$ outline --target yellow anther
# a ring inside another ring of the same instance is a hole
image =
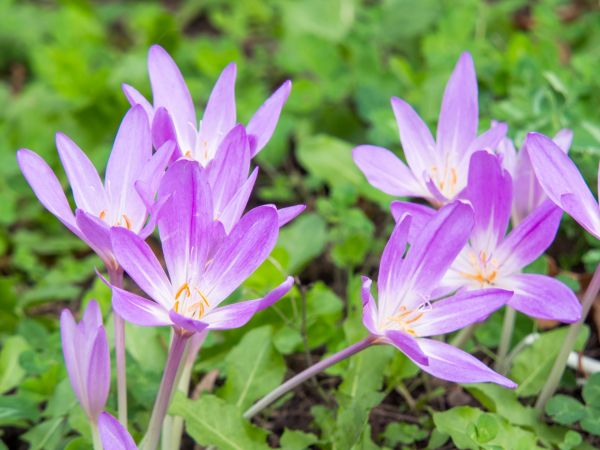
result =
[[[176,293],[175,296],[176,299],[180,299],[179,298],[184,291],[186,292],[186,297],[189,297],[191,294],[188,283],[187,282],[183,284]]]
[[[99,218],[100,220],[104,220],[106,216],[107,213],[106,210],[101,210],[99,214]]]
[[[122,217],[125,223],[126,228],[129,230],[131,230],[132,229],[132,225],[130,220],[127,215],[123,214]]]

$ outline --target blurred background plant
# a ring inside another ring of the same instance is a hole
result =
[[[97,298],[107,313],[110,294],[93,273],[100,260],[39,205],[17,168],[14,151],[28,146],[59,169],[53,134],[60,130],[73,138],[100,168],[105,164],[116,129],[128,106],[119,86],[125,81],[149,95],[146,67],[147,48],[155,42],[167,48],[182,69],[198,108],[202,108],[215,78],[230,60],[238,63],[237,97],[240,121],[244,124],[265,97],[286,78],[293,81],[292,92],[273,138],[257,159],[261,169],[255,203],[306,203],[309,210],[285,228],[271,259],[245,284],[239,297],[263,292],[286,272],[297,276],[300,285],[272,311],[262,312],[243,330],[209,335],[191,380],[194,400],[178,397],[171,411],[186,418],[185,448],[193,448],[192,441],[221,448],[265,448],[267,444],[288,449],[319,448],[490,448],[583,447],[600,443],[600,410],[584,391],[585,415],[561,417],[562,397],[552,403],[551,415],[559,425],[546,425],[527,406],[545,381],[565,329],[545,331],[535,344],[516,355],[510,376],[521,385],[515,393],[489,386],[460,387],[435,381],[419,373],[406,358],[390,349],[373,348],[304,385],[248,425],[239,413],[290,375],[361,336],[359,274],[372,275],[392,225],[388,197],[371,188],[352,162],[350,149],[357,144],[370,143],[400,151],[396,126],[388,100],[394,95],[407,99],[433,128],[443,89],[458,55],[465,49],[473,53],[479,80],[482,129],[493,119],[509,122],[509,135],[520,145],[529,130],[552,134],[565,126],[575,131],[571,154],[594,189],[600,151],[600,6],[596,0],[555,1],[397,0],[272,0],[56,1],[0,1],[0,395],[0,448],[67,449],[89,448],[90,438],[85,419],[69,386],[60,349],[57,312]],[[168,345],[168,332],[128,327],[131,431],[137,438],[146,425]],[[558,275],[576,291],[589,280],[585,274],[600,261],[600,246],[567,217],[549,255],[535,262],[530,270]],[[466,347],[484,359],[498,343],[502,316],[497,314],[477,331]],[[594,320],[579,343],[589,357],[600,356]],[[513,345],[531,332],[549,327],[519,315]],[[566,373],[561,393],[581,405],[573,371]]]

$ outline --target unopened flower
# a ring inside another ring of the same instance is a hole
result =
[[[527,137],[526,142],[534,171],[547,196],[557,205],[576,220],[581,226],[598,239],[600,239],[600,208],[597,201],[587,185],[577,167],[564,151],[554,142],[549,138],[539,133],[530,133]]]
[[[408,235],[411,219],[409,215],[404,215],[399,221],[383,252],[377,283],[378,299],[376,303],[370,291],[371,280],[363,276],[362,298],[363,302],[363,323],[372,335],[378,337],[381,342],[396,346],[423,370],[435,376],[446,380],[463,383],[480,382],[492,382],[509,387],[516,387],[513,382],[496,373],[471,355],[443,342],[428,337],[448,333],[485,319],[493,312],[505,304],[512,293],[497,289],[465,291],[440,299],[436,297],[436,288],[449,267],[466,243],[473,225],[473,212],[468,204],[457,201],[444,207],[433,216],[407,251]]]
[[[108,413],[104,412],[100,416],[98,421],[100,438],[102,445],[105,450],[139,450],[131,436],[121,423]]]
[[[493,125],[491,129],[478,136],[478,96],[476,74],[470,53],[462,53],[446,87],[439,117],[435,142],[427,126],[408,103],[394,96],[391,101],[400,134],[400,139],[408,165],[403,162],[391,151],[381,147],[362,145],[353,150],[354,161],[363,172],[373,186],[388,194],[396,196],[421,197],[438,206],[456,198],[466,185],[470,155],[475,151],[485,149],[494,150],[506,133],[506,125],[501,123]]]
[[[87,243],[103,260],[109,268],[116,265],[110,242],[109,231],[111,226],[119,226],[145,237],[152,232],[153,226],[145,227],[148,214],[148,202],[152,202],[161,176],[173,151],[173,144],[166,143],[153,157],[148,119],[142,107],[138,106],[129,110],[123,120],[116,137],[108,163],[104,183],[100,179],[98,172],[84,152],[70,139],[60,132],[56,136],[57,149],[71,186],[77,209],[74,215],[57,177],[45,161],[33,151],[26,149],[18,150],[17,159],[22,172],[41,203],[71,231]],[[136,188],[136,184],[146,196],[146,203]]]
[[[223,70],[210,95],[201,121],[198,123],[192,98],[181,72],[169,54],[161,46],[155,45],[150,48],[148,56],[148,68],[153,97],[153,105],[134,88],[127,85],[123,86],[125,94],[132,105],[139,104],[145,108],[151,120],[155,145],[160,146],[167,140],[176,139],[180,155],[198,161],[205,167],[216,156],[221,142],[236,124],[235,80],[236,76],[236,65],[231,63]],[[254,157],[266,144],[271,137],[278,121],[281,110],[289,95],[291,88],[291,82],[286,80],[278,90],[273,93],[257,111],[247,125],[250,157]]]
[[[543,203],[507,234],[512,204],[512,181],[509,173],[502,168],[498,157],[487,152],[481,151],[473,154],[470,165],[468,185],[462,196],[473,206],[475,222],[468,242],[444,277],[442,283],[448,290],[463,289],[503,289],[514,292],[507,305],[531,317],[568,322],[578,321],[581,314],[581,306],[572,290],[557,279],[544,275],[522,273],[523,268],[541,256],[554,240],[563,212],[548,200]],[[422,208],[416,211],[414,207],[396,201],[392,206],[393,215],[400,218],[407,210],[420,217],[416,220],[418,231],[434,214],[435,210]]]
[[[99,306],[95,301],[91,301],[84,312],[82,320],[77,325],[70,311],[65,309],[62,313],[60,323],[62,347],[67,370],[72,387],[84,411],[92,424],[96,423],[106,404],[110,386],[110,354],[105,330],[102,324],[102,316]]]
[[[279,225],[277,210],[272,206],[257,207],[245,214],[227,235],[222,223],[213,220],[213,196],[204,172],[195,162],[182,160],[171,166],[161,184],[159,195],[169,196],[158,216],[158,226],[169,277],[163,270],[158,260],[144,240],[128,230],[117,227],[111,231],[112,242],[118,262],[152,301],[113,286],[113,308],[125,319],[136,324],[148,326],[171,325],[183,332],[199,332],[205,329],[226,329],[239,327],[247,323],[256,312],[269,306],[286,294],[294,283],[291,277],[263,298],[218,307],[269,255],[277,240]]]

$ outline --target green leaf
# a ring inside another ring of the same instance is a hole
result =
[[[550,399],[545,408],[547,414],[552,417],[555,422],[565,425],[571,425],[585,416],[585,408],[583,404],[571,397],[559,394]]]
[[[186,432],[199,444],[205,446],[214,446],[221,450],[243,450],[252,449],[261,450],[270,448],[265,444],[266,432],[254,427],[242,417],[240,410],[233,405],[228,404],[223,400],[213,395],[204,394],[196,401],[190,400],[178,392],[170,408],[170,414],[183,417],[185,421]]]
[[[315,444],[320,440],[314,434],[310,433],[306,433],[301,431],[295,430],[291,430],[286,428],[283,433],[280,440],[280,448],[288,450],[303,450],[308,449],[311,445]]]
[[[312,213],[307,214],[303,214],[282,230],[277,245],[285,250],[289,256],[289,260],[286,268],[289,273],[297,273],[310,261],[319,255],[324,251],[327,240],[326,222],[319,215]]]
[[[273,331],[270,325],[250,330],[242,339],[228,354],[226,358],[226,371],[227,379],[221,393],[226,400],[234,404],[238,408],[243,411],[255,401],[268,393],[281,384],[286,368],[283,359],[274,349],[272,342]]]
[[[3,393],[17,386],[24,377],[26,372],[19,362],[19,359],[22,354],[30,348],[28,344],[22,336],[12,336],[5,339],[2,350],[0,353],[0,393]]]
[[[22,435],[22,439],[30,443],[30,450],[54,450],[59,448],[65,432],[66,430],[66,420],[63,418],[56,418],[41,422]]]
[[[586,403],[586,405],[598,408],[600,409],[600,373],[595,373],[587,380],[584,386],[582,391],[582,395]]]
[[[25,421],[34,421],[38,419],[40,415],[37,402],[29,398],[22,395],[12,395],[10,396],[0,396],[0,424],[4,426],[11,424],[15,425],[19,423],[22,427]]]
[[[402,423],[395,422],[389,424],[382,435],[387,445],[394,447],[400,444],[411,444],[424,439],[428,436],[427,431],[423,430],[414,424]]]
[[[583,430],[589,433],[600,436],[600,408],[585,408],[585,417],[581,419],[580,423]]]

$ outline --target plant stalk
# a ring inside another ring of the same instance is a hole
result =
[[[377,338],[372,335],[328,357],[302,371],[279,386],[256,403],[244,413],[243,417],[247,419],[251,418],[283,395],[303,382],[336,363],[357,353],[374,344]]]
[[[127,400],[126,360],[125,345],[125,321],[113,309],[114,325],[114,331],[117,377],[117,390],[118,412],[119,421],[126,430],[127,428],[128,413]],[[123,287],[123,269],[119,267],[117,268],[108,268],[111,285],[119,288]]]
[[[185,351],[187,341],[190,336],[176,331],[173,336],[165,368],[147,431],[140,448],[144,450],[155,450],[159,443],[163,422],[171,400],[173,392],[178,369]]]
[[[90,421],[91,431],[93,443],[93,449],[96,450],[103,450],[103,446],[100,438],[98,425],[97,418],[96,421]]]
[[[505,311],[502,329],[502,332],[497,354],[497,358],[495,368],[500,374],[505,375],[509,368],[507,362],[507,358],[512,340],[516,318],[516,312],[514,309],[507,305]]]
[[[570,325],[567,335],[559,352],[549,376],[538,397],[536,402],[535,407],[541,415],[548,400],[553,396],[559,384],[566,366],[567,360],[570,353],[574,347],[576,339],[600,290],[600,263],[596,269],[588,287],[584,294],[582,302],[582,314],[580,320]]]

